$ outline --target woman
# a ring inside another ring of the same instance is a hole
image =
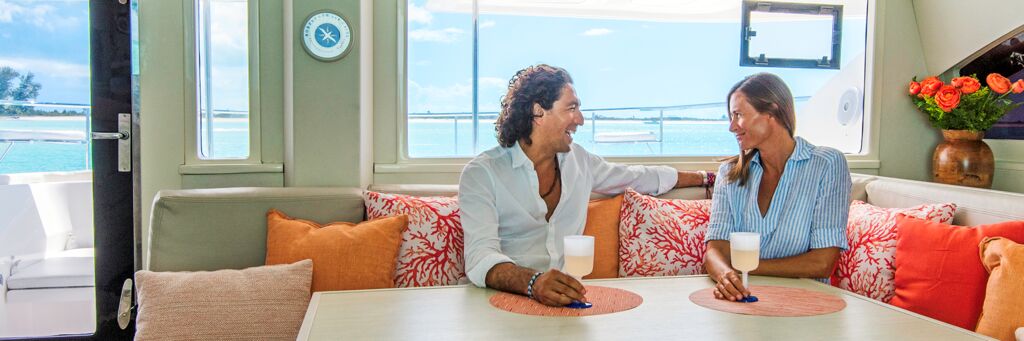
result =
[[[771,73],[759,73],[747,77],[732,87],[727,98],[730,122],[729,130],[735,135],[741,151],[739,155],[727,159],[718,169],[722,179],[715,187],[709,228],[705,241],[708,246],[703,265],[716,283],[715,298],[737,301],[751,294],[731,265],[729,238],[730,232],[755,232],[760,234],[760,265],[750,274],[799,278],[816,278],[823,282],[830,275],[841,250],[847,247],[845,232],[851,186],[851,180],[844,155],[836,149],[815,146],[794,135],[796,119],[792,94],[782,79]]]

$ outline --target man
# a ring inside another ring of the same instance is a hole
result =
[[[563,236],[583,234],[587,207],[591,192],[618,194],[629,186],[640,192],[661,194],[675,187],[698,186],[707,183],[707,172],[678,172],[667,166],[645,167],[612,164],[574,144],[572,135],[584,121],[570,75],[564,69],[541,64],[521,70],[510,81],[508,90],[501,103],[502,109],[495,126],[500,146],[484,152],[467,164],[460,179],[459,200],[465,236],[466,271],[469,278],[475,285],[525,295],[551,306],[562,306],[576,301],[586,302],[584,287],[574,278],[559,271],[563,261]]]

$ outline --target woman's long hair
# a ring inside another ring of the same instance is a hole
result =
[[[769,114],[782,124],[792,138],[794,136],[796,120],[793,97],[788,87],[779,76],[769,73],[758,73],[746,77],[732,87],[728,94],[726,103],[729,116],[731,121],[733,116],[731,110],[731,96],[738,91],[743,93],[754,109],[761,113]],[[731,164],[732,166],[726,177],[729,183],[739,180],[740,186],[744,186],[748,180],[749,176],[750,161],[757,149],[741,150],[740,154],[722,160]]]

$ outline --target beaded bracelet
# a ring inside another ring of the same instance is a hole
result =
[[[541,275],[542,275],[542,272],[536,272],[530,279],[528,284],[527,295],[530,299],[534,299],[533,290],[533,286],[537,278]]]

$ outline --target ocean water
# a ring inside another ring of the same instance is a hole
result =
[[[573,137],[575,142],[589,151],[605,156],[708,156],[731,155],[737,153],[736,143],[725,121],[667,121],[662,125],[640,120],[586,120]],[[472,148],[472,123],[467,119],[409,119],[409,155],[413,157],[469,157],[497,145],[493,120],[481,120],[478,126],[478,141],[476,151]],[[29,143],[25,142],[7,143],[0,142],[0,155],[7,153],[0,162],[0,174],[35,172],[73,171],[91,169],[89,152],[90,145],[86,143]],[[214,157],[245,157],[248,152],[248,122],[243,119],[217,120],[214,126]],[[79,132],[87,136],[86,119],[80,118],[44,119],[22,118],[17,120],[0,119],[0,130],[17,130]],[[594,142],[614,134],[645,135],[651,142]]]

